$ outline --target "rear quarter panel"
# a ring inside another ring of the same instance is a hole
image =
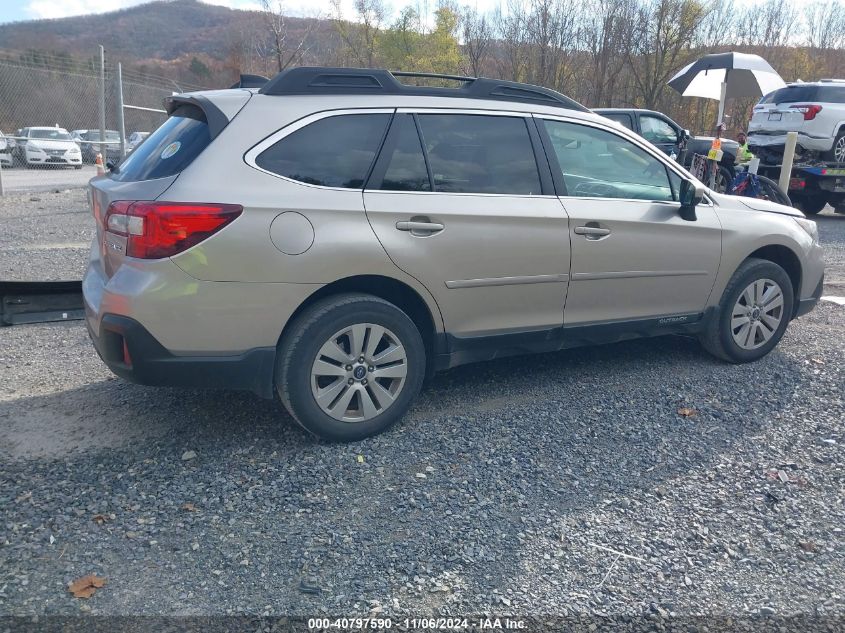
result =
[[[244,213],[224,230],[172,259],[179,268],[198,280],[226,282],[314,284],[321,285],[357,275],[382,275],[402,281],[416,290],[424,299],[438,323],[439,312],[431,295],[421,284],[394,265],[373,232],[364,212],[363,195],[360,190],[317,187],[288,180],[262,172],[247,165],[243,156],[249,149],[274,132],[315,111],[314,100],[307,98],[285,98],[255,95],[244,109],[182,174],[161,198],[170,201],[214,202],[243,205]],[[303,234],[292,239],[306,249],[298,254],[283,253],[271,238],[271,225],[279,215],[290,212],[301,213],[309,222],[294,223]]]

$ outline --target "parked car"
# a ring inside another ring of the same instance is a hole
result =
[[[749,127],[749,148],[766,163],[778,164],[782,155],[787,133],[793,131],[798,133],[798,155],[834,162],[845,163],[845,80],[831,80],[802,83],[794,83],[764,96],[754,108]]]
[[[136,131],[131,134],[128,139],[127,144],[127,153],[132,151],[145,139],[149,136],[150,132],[138,132]]]
[[[19,163],[29,167],[44,165],[66,165],[81,169],[82,159],[79,147],[63,127],[28,127],[20,130],[18,136],[21,137],[16,147]]]
[[[98,153],[102,153],[104,162],[110,161],[115,164],[119,163],[121,159],[120,144],[120,137],[119,132],[112,130],[105,130],[105,150],[101,142],[100,131],[96,129],[81,129],[75,130],[71,133],[73,137],[79,144],[82,154],[83,161],[87,163],[94,163]]]
[[[12,150],[13,148],[9,140],[2,131],[0,131],[0,162],[4,166],[10,167],[13,165]]]
[[[757,360],[773,350],[791,320],[813,309],[821,294],[824,263],[815,223],[794,209],[768,201],[722,195],[709,190],[654,145],[551,89],[490,79],[467,80],[461,88],[409,87],[385,70],[298,68],[284,71],[261,87],[176,95],[167,99],[168,120],[114,171],[90,181],[90,199],[98,230],[83,283],[87,325],[96,350],[115,374],[142,384],[246,389],[272,399],[276,394],[303,428],[330,440],[354,441],[385,430],[408,410],[427,374],[469,362],[643,336],[677,333],[697,335],[707,351],[733,364]]]
[[[595,108],[594,112],[619,123],[643,137],[666,153],[680,155],[679,143],[686,140],[686,150],[683,156],[683,165],[690,168],[694,154],[707,155],[715,138],[711,136],[695,136],[663,113],[644,109],[604,108]],[[722,139],[723,156],[720,162],[720,170],[716,185],[717,191],[724,192],[735,176],[735,166],[739,145],[736,141],[729,139]]]

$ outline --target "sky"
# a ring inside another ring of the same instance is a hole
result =
[[[100,13],[117,10],[144,3],[150,0],[0,0],[0,23],[25,20],[58,18],[95,13]],[[329,15],[331,8],[330,0],[283,0],[283,6],[293,15]],[[259,9],[259,0],[201,0],[206,3],[224,6],[235,9]],[[498,6],[500,0],[471,0],[460,3],[477,6],[479,10],[488,10]],[[388,4],[395,8],[410,3],[410,0],[388,0]],[[351,15],[352,0],[343,0],[344,10]]]

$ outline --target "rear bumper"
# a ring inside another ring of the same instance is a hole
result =
[[[781,148],[786,144],[787,134],[785,131],[768,132],[763,130],[757,131],[751,130],[748,137],[749,147],[753,153],[754,147],[777,148]],[[828,151],[832,148],[834,140],[833,137],[825,136],[812,136],[798,132],[798,136],[797,145],[806,150],[815,151]]]
[[[140,323],[128,317],[110,314],[105,314],[100,321],[99,335],[95,334],[87,321],[89,335],[99,356],[112,372],[124,379],[143,385],[242,390],[251,391],[264,398],[273,398],[273,380],[276,349],[272,347],[253,349],[238,355],[177,356],[168,351]]]

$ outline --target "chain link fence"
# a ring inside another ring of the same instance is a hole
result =
[[[156,129],[166,118],[161,104],[164,98],[175,93],[197,90],[201,87],[125,68],[119,70],[118,64],[106,58],[102,65],[99,50],[89,58],[76,58],[68,55],[35,51],[12,51],[0,49],[0,192],[31,191],[83,185],[96,171],[94,164],[97,154],[102,154],[104,161],[119,162],[122,153],[130,150],[143,135]],[[100,110],[104,112],[105,137],[100,137]],[[120,107],[121,91],[124,107]]]

